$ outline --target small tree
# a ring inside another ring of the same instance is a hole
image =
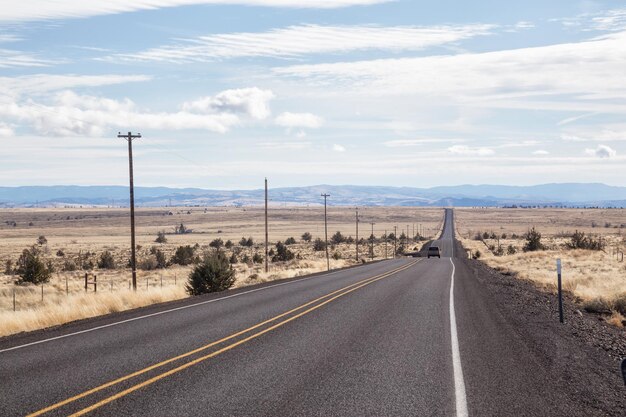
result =
[[[39,245],[43,245],[47,244],[47,239],[44,235],[40,235],[37,240],[37,244]]]
[[[20,277],[19,282],[22,283],[26,282],[27,283],[39,284],[48,282],[53,271],[52,265],[43,261],[40,256],[41,254],[40,250],[35,245],[32,248],[23,250],[22,254],[18,260],[16,271]]]
[[[167,239],[164,231],[160,231],[157,233],[157,237],[155,240],[156,243],[158,243],[162,244],[167,243]]]
[[[115,266],[115,261],[113,256],[110,251],[106,251],[101,254],[99,259],[97,263],[99,269],[115,269],[116,265]]]
[[[227,240],[225,243],[225,248],[229,249],[233,247],[234,246],[232,241],[231,240]]]
[[[339,244],[344,242],[345,241],[345,237],[342,235],[340,231],[337,231],[331,238],[331,242],[334,244]]]
[[[204,256],[203,260],[195,266],[189,277],[186,287],[187,292],[191,295],[197,295],[214,292],[222,291],[232,287],[235,281],[235,274],[226,256],[223,252],[218,250]]]
[[[308,242],[310,242],[312,240],[312,236],[311,233],[307,232],[304,232],[301,237],[303,241]]]
[[[167,267],[167,262],[165,254],[161,251],[162,250],[157,249],[154,254],[156,262],[156,268],[159,269],[163,269]]]
[[[235,253],[231,253],[233,254],[230,256],[229,262],[230,264],[234,264],[238,263],[238,259]]]
[[[286,245],[279,241],[276,245],[276,254],[272,257],[272,262],[287,261],[292,260],[295,256],[287,247]]]
[[[295,238],[291,237],[290,237],[285,240],[285,245],[291,245],[296,244],[296,242]]]
[[[543,250],[545,246],[541,242],[542,235],[534,227],[528,231],[525,237],[526,238],[526,242],[523,248],[524,252]]]
[[[507,249],[507,253],[508,255],[512,255],[516,254],[517,250],[516,249],[513,245],[508,245]]]
[[[211,242],[210,242],[209,246],[218,249],[220,249],[224,244],[223,240],[220,238],[216,238],[218,239],[215,239]]]
[[[247,239],[244,237],[243,236],[239,243],[241,247],[252,247],[254,244],[253,238],[251,237],[247,238]]]
[[[264,259],[264,257],[258,253],[255,253],[252,258],[252,262],[255,263],[259,264],[263,263]]]

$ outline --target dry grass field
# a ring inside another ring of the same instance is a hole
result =
[[[531,280],[549,291],[556,291],[556,259],[563,259],[563,287],[578,297],[583,305],[589,310],[611,314],[609,321],[621,327],[626,313],[626,261],[622,262],[618,252],[626,252],[626,210],[618,209],[456,209],[457,234],[466,249],[481,253],[480,260],[504,273],[513,274],[522,279]],[[567,245],[576,229],[606,244],[603,251],[575,249],[568,249]],[[532,226],[542,234],[542,242],[547,250],[532,252],[523,252],[525,241],[523,236]],[[489,233],[489,238],[477,240],[475,235]],[[497,247],[502,246],[503,255],[497,256]]]
[[[158,248],[170,259],[179,245],[195,245],[197,254],[210,250],[209,243],[217,238],[236,244],[226,254],[236,253],[239,262],[234,265],[237,277],[236,287],[265,281],[302,275],[326,269],[325,251],[313,251],[313,244],[301,241],[301,235],[308,231],[314,239],[324,237],[323,208],[272,207],[269,211],[269,232],[271,244],[293,237],[297,242],[288,248],[297,255],[295,260],[270,264],[269,273],[264,273],[263,264],[240,262],[244,256],[264,255],[264,212],[262,208],[179,208],[138,209],[136,213],[138,274],[138,292],[130,290],[130,272],[127,265],[130,254],[128,209],[0,209],[0,261],[4,272],[7,261],[15,263],[24,249],[35,245],[39,236],[45,236],[47,243],[39,246],[45,259],[53,263],[55,271],[49,283],[39,286],[14,284],[18,277],[11,274],[0,274],[0,336],[57,325],[75,320],[186,297],[185,284],[192,266],[171,265],[164,269],[149,269],[153,259],[152,248]],[[430,238],[437,235],[442,225],[443,209],[397,208],[360,208],[359,238],[368,238],[371,232],[370,222],[375,222],[374,235],[379,238],[384,232],[391,233],[397,225],[399,235],[408,228],[411,235],[421,227],[424,236]],[[328,239],[338,230],[345,236],[355,237],[355,209],[343,207],[328,207]],[[332,269],[356,264],[354,244],[343,243],[330,247]],[[82,269],[83,265],[96,264],[103,251],[109,251],[115,259],[116,269]],[[392,244],[377,243],[374,248],[374,260],[392,254]],[[85,271],[97,275],[98,291],[94,294],[92,285],[87,293],[84,288]],[[237,245],[242,237],[251,237],[254,243],[250,248]],[[370,260],[369,244],[360,248],[361,260]],[[154,243],[159,231],[166,232],[167,243]],[[175,234],[175,228],[182,223],[192,233]],[[65,271],[68,262],[78,267],[77,271]],[[413,249],[420,245],[411,242],[407,249]]]

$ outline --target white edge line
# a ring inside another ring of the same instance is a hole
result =
[[[456,409],[456,417],[469,417],[465,387],[460,354],[457,330],[454,303],[454,287],[455,265],[451,257],[450,261],[452,265],[452,270],[450,290],[450,303],[449,301],[450,317],[451,341],[453,368],[455,389]]]
[[[330,272],[320,275],[305,277],[299,279],[250,290],[226,296],[219,298],[179,307],[150,314],[95,327],[71,333],[16,346],[0,350],[0,353],[16,350],[48,342],[99,330],[110,327],[160,315],[207,304],[264,290],[316,278],[324,277],[336,274],[341,272],[345,272],[345,270],[337,270],[339,271]],[[367,266],[365,265],[358,265],[361,266]]]

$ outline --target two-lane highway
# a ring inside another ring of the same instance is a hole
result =
[[[144,416],[396,416],[576,415],[559,397],[549,394],[550,376],[493,307],[461,258],[454,259],[455,250],[453,212],[447,209],[444,230],[438,244],[444,251],[441,259],[405,258],[380,262],[347,270],[206,297],[199,297],[142,312],[130,312],[95,324],[79,323],[27,337],[8,338],[0,343],[0,416],[65,416],[69,415]]]

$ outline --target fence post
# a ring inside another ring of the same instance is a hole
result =
[[[66,297],[69,293],[68,282],[68,277],[66,274],[65,279],[66,293]]]
[[[563,309],[562,292],[562,276],[561,259],[557,259],[557,263],[558,285],[558,297],[559,313],[559,317],[560,323],[564,323]]]
[[[15,313],[16,309],[16,299],[15,286],[13,289],[13,310]]]
[[[88,275],[89,274],[85,273],[84,278],[84,288],[87,293],[88,287]]]
[[[94,293],[98,292],[97,291],[97,275],[94,275]]]

